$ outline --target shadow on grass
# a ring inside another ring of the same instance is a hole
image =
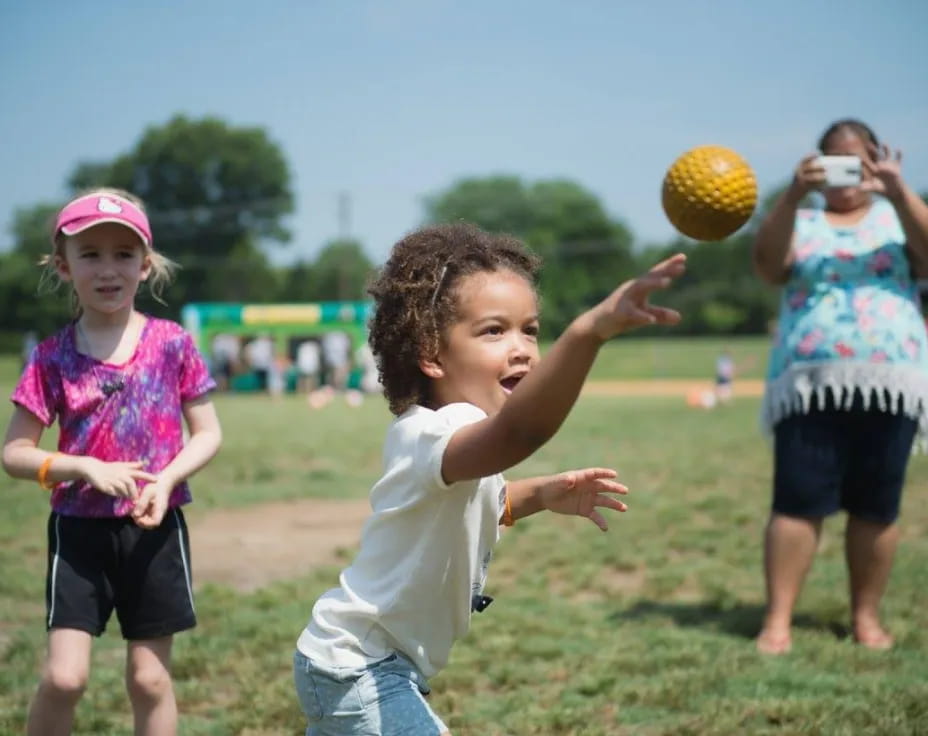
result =
[[[640,621],[650,619],[669,618],[678,626],[725,632],[730,635],[747,639],[754,639],[759,632],[765,609],[762,605],[737,603],[733,604],[664,602],[648,600],[640,600],[629,608],[618,611],[609,616],[609,621]],[[806,614],[794,614],[793,624],[794,628],[829,632],[838,639],[847,639],[851,633],[845,624],[832,620],[827,620]]]

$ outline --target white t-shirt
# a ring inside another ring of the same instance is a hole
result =
[[[319,343],[313,340],[308,340],[301,343],[298,347],[296,361],[299,371],[304,374],[314,374],[318,372],[320,367],[320,350]]]
[[[327,363],[332,366],[344,366],[350,362],[351,343],[351,339],[345,332],[339,331],[334,331],[323,334],[322,338],[322,349],[323,355]]]
[[[353,563],[340,574],[340,586],[324,593],[316,603],[310,620],[296,646],[306,656],[328,666],[362,667],[398,651],[412,660],[427,678],[440,670],[447,662],[453,642],[465,634],[470,622],[472,597],[482,593],[504,503],[505,482],[501,474],[447,485],[441,475],[442,456],[451,437],[459,428],[487,417],[482,410],[468,403],[456,403],[435,411],[415,405],[394,421],[387,432],[384,450],[384,474],[369,493],[373,512],[363,528],[359,552]]]
[[[222,333],[215,336],[212,343],[212,352],[217,361],[222,362],[233,362],[238,358],[240,350],[240,339],[235,335]]]
[[[250,367],[256,370],[269,370],[273,361],[274,345],[270,338],[266,337],[257,337],[245,346],[246,357]]]

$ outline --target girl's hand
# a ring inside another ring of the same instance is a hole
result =
[[[133,519],[139,527],[149,529],[158,527],[162,521],[167,510],[169,499],[174,486],[157,477],[153,482],[146,485],[139,496],[131,513]]]
[[[602,468],[588,468],[561,473],[555,476],[540,488],[539,495],[543,507],[553,512],[568,515],[576,515],[588,518],[604,532],[608,527],[606,520],[596,509],[606,507],[623,513],[627,508],[626,504],[608,494],[625,494],[629,491],[626,486],[612,480],[617,475],[614,470]]]
[[[791,193],[797,201],[806,196],[810,191],[824,189],[826,182],[826,176],[824,167],[818,163],[819,153],[811,153],[803,157],[797,166],[790,186]]]
[[[866,176],[861,185],[862,190],[881,194],[891,200],[895,200],[903,196],[904,190],[904,182],[901,169],[902,152],[898,148],[894,151],[885,143],[878,147],[873,144],[868,144],[867,149],[869,157],[862,157],[862,163]]]
[[[86,457],[83,462],[82,473],[83,478],[96,489],[108,495],[133,499],[137,498],[139,494],[138,481],[146,481],[150,482],[156,480],[156,476],[141,469],[143,462],[107,462],[91,457]]]
[[[652,305],[648,301],[650,295],[653,291],[665,288],[685,272],[686,255],[680,253],[654,266],[645,274],[622,284],[609,296],[592,310],[593,332],[604,341],[618,334],[640,327],[650,325],[672,325],[680,322],[680,314],[674,310]]]

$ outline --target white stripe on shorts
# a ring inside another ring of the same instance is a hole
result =
[[[49,602],[48,627],[51,628],[54,614],[55,601],[56,581],[60,548],[60,533],[59,529],[60,515],[56,513],[55,518],[54,532],[55,540],[55,550],[53,558],[50,585]]]
[[[177,526],[180,549],[184,569],[186,588],[187,586],[188,598],[193,612],[195,615],[195,608],[191,585],[192,577],[186,552],[183,535],[184,527],[178,514],[176,507],[172,511],[174,515]]]

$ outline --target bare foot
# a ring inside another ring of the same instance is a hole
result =
[[[791,649],[791,636],[789,630],[778,630],[770,628],[764,628],[757,637],[755,641],[757,651],[762,654],[769,655],[782,655],[788,653]]]
[[[854,640],[860,645],[872,650],[887,650],[893,647],[894,643],[894,638],[877,622],[872,622],[868,623],[855,623],[853,628],[854,630]]]

